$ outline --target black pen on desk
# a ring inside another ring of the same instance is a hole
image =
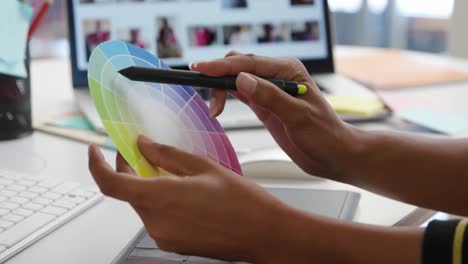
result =
[[[162,83],[180,85],[187,85],[199,87],[227,90],[236,90],[236,82],[237,76],[213,77],[207,76],[197,72],[181,70],[164,69],[132,66],[119,71],[119,73],[131,80],[136,81]],[[307,86],[293,81],[265,79],[274,84],[287,93],[293,96],[303,95],[307,93]]]

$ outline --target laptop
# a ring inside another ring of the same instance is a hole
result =
[[[74,93],[79,106],[99,132],[105,132],[94,106],[87,84],[87,75],[88,59],[93,49],[102,42],[112,39],[124,40],[147,50],[156,55],[172,68],[186,68],[192,62],[220,58],[232,50],[279,58],[294,57],[300,59],[305,65],[320,88],[327,93],[343,93],[357,95],[373,94],[370,90],[334,72],[331,26],[327,0],[276,0],[264,1],[242,0],[183,1],[173,0],[68,0],[69,37],[72,75]],[[218,119],[225,129],[262,126],[260,122],[249,108],[237,100],[231,99],[227,101],[226,110]],[[381,119],[389,115],[386,110],[373,116],[340,115],[346,122]],[[208,102],[209,96],[206,90],[200,89],[201,96]]]

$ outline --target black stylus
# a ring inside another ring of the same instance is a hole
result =
[[[136,81],[162,83],[180,85],[186,85],[198,87],[219,89],[228,90],[236,90],[236,80],[237,76],[213,77],[207,76],[197,72],[180,70],[164,69],[132,66],[119,71],[119,73],[131,80]],[[291,81],[276,80],[266,79],[287,93],[293,96],[302,95],[307,92],[307,86]]]

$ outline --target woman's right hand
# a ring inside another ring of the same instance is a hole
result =
[[[231,94],[248,105],[263,123],[283,150],[290,156],[292,160],[308,174],[339,180],[350,158],[359,145],[354,128],[342,122],[323,97],[304,66],[298,59],[277,59],[252,55],[246,55],[231,51],[225,58],[206,62],[192,63],[191,69],[206,75],[213,76],[239,75],[236,84],[238,91]],[[296,81],[307,86],[309,90],[305,95],[294,97],[287,94],[271,83],[258,77]],[[224,109],[227,93],[221,90],[213,90],[210,108],[212,116],[218,116]]]

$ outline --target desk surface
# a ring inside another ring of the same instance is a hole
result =
[[[127,204],[106,198],[86,212],[8,261],[7,263],[31,263],[32,258],[37,263],[109,263],[125,246],[143,224]],[[45,175],[88,184],[94,184],[87,168],[87,145],[37,132],[30,137],[15,141],[0,143],[0,167],[38,175]],[[39,60],[32,63],[32,78],[33,116],[35,120],[46,120],[61,113],[76,110],[71,84],[69,63],[63,59]],[[356,190],[362,193],[362,198],[355,221],[363,223],[391,226],[400,223],[409,217],[419,217],[427,213],[413,206],[390,200],[354,187],[329,181],[311,181],[297,182],[263,180],[260,184],[272,186],[292,186],[296,187]],[[465,84],[453,84],[405,91],[398,91],[398,93],[429,93],[439,97],[445,97],[449,107],[454,108],[462,114],[468,114],[468,106],[465,102],[468,94]],[[227,133],[237,150],[276,146],[268,132],[262,129],[231,131]],[[445,64],[455,68],[468,68],[468,62],[452,59],[420,54],[414,56],[424,56],[433,63]],[[395,129],[391,121],[386,123],[370,123],[361,126],[368,129]],[[338,57],[368,51],[368,49],[358,49],[342,48],[337,51]],[[115,153],[104,150],[104,154],[110,162],[114,159]]]

